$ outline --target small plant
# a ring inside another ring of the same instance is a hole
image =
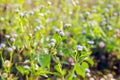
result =
[[[118,0],[91,0],[93,1],[85,0],[47,0],[43,1],[31,0],[0,0],[0,80],[47,80],[45,79],[52,80],[87,80],[91,79],[93,80],[104,79],[100,77],[102,76],[106,79],[107,76],[111,80],[110,75],[106,75],[113,73],[113,77],[120,73],[119,71],[120,47],[120,20],[119,16],[120,6],[119,7],[120,1]],[[104,63],[104,65],[109,65],[107,69],[103,68],[107,66],[102,67],[102,72],[99,71],[98,68],[99,63]],[[107,64],[103,62],[108,62]],[[110,71],[110,69],[114,71]]]

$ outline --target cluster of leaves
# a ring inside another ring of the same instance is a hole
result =
[[[55,78],[59,78],[63,80],[71,80],[75,79],[77,80],[83,77],[84,79],[86,76],[86,69],[88,69],[90,63],[90,66],[93,66],[93,60],[88,56],[92,53],[91,49],[99,47],[104,51],[110,52],[115,51],[119,52],[120,40],[120,22],[119,15],[120,5],[119,7],[120,1],[118,0],[97,0],[93,2],[89,2],[88,0],[44,0],[40,1],[36,0],[15,0],[17,1],[9,0],[1,0],[0,3],[0,26],[1,24],[0,31],[0,35],[1,39],[0,44],[0,71],[1,79],[14,79],[12,80],[21,79],[32,80],[39,79],[43,78],[52,79],[51,77]],[[120,56],[118,53],[118,59]]]

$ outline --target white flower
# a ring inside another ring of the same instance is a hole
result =
[[[94,44],[94,41],[89,41],[86,43],[90,44]]]
[[[42,28],[39,26],[35,26],[37,27],[33,30],[36,31],[38,31]]]
[[[90,77],[89,80],[96,80],[92,77]]]
[[[4,64],[6,67],[10,67],[10,61],[8,60],[7,59],[4,63]]]
[[[89,22],[90,26],[94,26],[94,22],[90,21]]]
[[[5,43],[1,43],[0,46],[0,48],[4,48],[6,46]]]
[[[21,11],[18,9],[16,9],[15,12],[18,13]]]
[[[24,16],[24,13],[20,12],[22,13],[19,13],[19,16],[22,17]]]
[[[82,51],[83,47],[84,46],[78,45],[77,44],[76,48],[78,51]]]
[[[60,31],[61,30],[56,28],[55,31],[55,32],[59,33]]]
[[[111,74],[107,74],[108,77],[112,79],[113,77],[113,75]]]
[[[32,33],[29,33],[29,36],[32,37]]]
[[[102,40],[99,44],[100,49],[101,48],[105,47],[105,44]]]
[[[13,37],[17,37],[19,35],[15,34],[10,35]]]
[[[52,41],[50,44],[51,47],[54,47],[55,45],[54,41],[53,43]]]
[[[87,73],[90,73],[90,69],[86,68],[88,69],[85,69]]]
[[[119,14],[116,12],[114,12],[113,15],[116,16]]]
[[[34,13],[33,9],[32,11],[31,9],[29,12],[30,15],[33,15]]]
[[[108,30],[112,30],[112,27],[109,25],[107,26]]]
[[[73,74],[73,77],[76,78],[78,76],[75,74]]]
[[[112,8],[114,6],[111,4],[106,5],[110,8]]]
[[[13,50],[14,49],[10,47],[6,50],[9,52],[12,52]]]
[[[59,31],[59,34],[60,36],[64,36],[65,35],[63,31]]]
[[[90,77],[91,77],[91,74],[90,73],[86,73],[87,76]]]
[[[31,68],[27,65],[24,65],[25,70],[26,69],[27,69]]]
[[[104,12],[109,12],[109,9],[107,8],[103,9],[106,11]]]
[[[104,78],[100,78],[100,80],[107,80]]]
[[[13,48],[15,51],[16,47],[17,46],[12,46],[12,50]]]
[[[5,35],[5,38],[9,39],[11,37],[9,35]]]
[[[2,73],[2,76],[5,78],[7,78],[7,73]]]
[[[24,63],[29,63],[31,61],[29,60],[25,60]]]
[[[85,12],[86,15],[90,15],[90,12]]]
[[[70,25],[72,24],[67,23],[63,26],[68,27],[72,26]]]
[[[50,42],[54,42],[55,44],[56,40],[55,39],[51,39]]]
[[[36,63],[35,65],[35,69],[38,70],[39,67]]]
[[[86,34],[86,31],[83,31],[80,33],[85,34]]]
[[[48,55],[49,51],[47,48],[43,48],[43,49],[46,55],[47,53]]]
[[[42,22],[38,19],[35,19],[35,21],[39,24]]]
[[[53,3],[49,1],[47,3],[50,5]]]
[[[15,41],[15,38],[10,38],[10,41],[13,42]]]

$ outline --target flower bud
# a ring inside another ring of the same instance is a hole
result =
[[[52,41],[50,44],[51,47],[54,47],[55,45],[54,41],[53,43]]]
[[[7,59],[4,63],[5,67],[10,67],[10,61],[8,60]]]
[[[82,51],[83,47],[84,46],[78,45],[77,44],[76,48],[78,51]]]
[[[60,31],[59,34],[60,36],[64,36],[65,35],[63,31]]]

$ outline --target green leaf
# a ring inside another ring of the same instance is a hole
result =
[[[61,74],[61,69],[60,64],[56,64],[58,65],[54,65],[56,66],[54,67],[56,71],[60,72]]]
[[[88,63],[84,62],[82,62],[81,66],[85,69],[89,67]]]
[[[87,60],[90,64],[92,67],[94,65],[94,61],[90,58],[87,59]]]
[[[28,72],[30,71],[26,69],[21,66],[16,66],[17,70],[23,75],[30,73]]]
[[[85,71],[83,67],[82,69],[82,65],[81,67],[78,63],[76,64],[75,65],[75,70],[77,74],[83,77],[85,77]]]
[[[46,66],[50,65],[50,55],[49,54],[45,54],[45,55],[39,58],[39,62],[42,67],[48,67]]]
[[[55,72],[51,73],[59,77],[62,77],[61,73],[57,72]]]

